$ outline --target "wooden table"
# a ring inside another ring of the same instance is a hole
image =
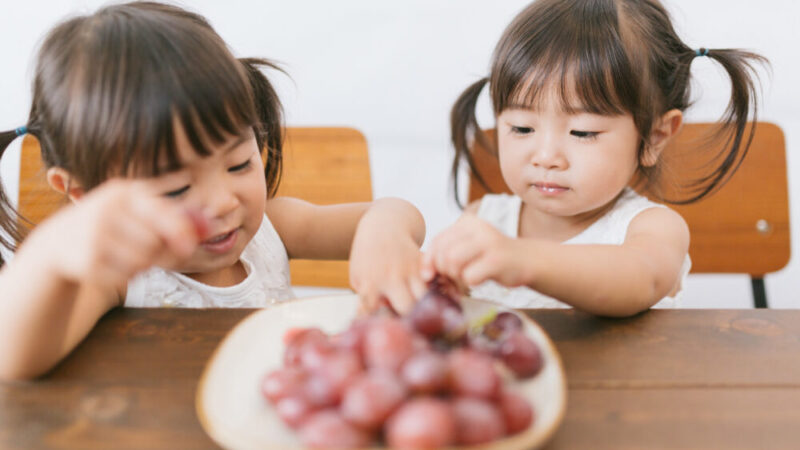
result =
[[[800,448],[800,310],[656,310],[625,320],[600,319],[570,310],[530,310],[529,314],[547,330],[562,356],[569,384],[568,407],[565,419],[548,449],[735,448]],[[225,334],[251,310],[116,309],[103,318],[84,343],[49,375],[38,381],[0,384],[0,448],[214,448],[197,420],[194,408],[194,393],[205,362]]]

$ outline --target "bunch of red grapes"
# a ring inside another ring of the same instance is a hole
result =
[[[396,448],[434,448],[451,445],[469,445],[489,442],[527,429],[534,420],[534,412],[527,400],[507,387],[504,378],[531,378],[541,370],[543,362],[539,348],[524,333],[522,321],[513,313],[503,312],[485,319],[487,323],[469,326],[452,286],[437,277],[428,292],[405,317],[382,315],[357,318],[345,332],[330,336],[315,328],[291,329],[285,337],[284,366],[266,375],[262,382],[261,391],[287,425],[297,430],[303,443],[309,447],[354,448],[371,446],[379,441]]]

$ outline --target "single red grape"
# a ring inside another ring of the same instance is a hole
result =
[[[353,351],[340,350],[323,356],[319,363],[318,367],[311,371],[304,386],[304,394],[311,404],[317,407],[331,406],[339,402],[346,387],[363,372],[363,368],[360,357]]]
[[[401,378],[412,391],[418,393],[435,393],[441,391],[446,388],[448,380],[448,366],[446,358],[442,354],[432,351],[424,351],[417,353],[408,359],[404,364],[401,370]]]
[[[300,365],[305,368],[311,370],[317,370],[324,364],[327,359],[336,354],[337,348],[333,345],[331,341],[326,338],[325,340],[307,340],[303,342],[299,353]]]
[[[308,374],[306,370],[299,367],[283,367],[268,373],[262,380],[261,387],[261,391],[265,398],[274,403],[285,397],[296,395],[301,393]]]
[[[489,399],[496,398],[500,392],[501,380],[494,366],[494,359],[477,351],[466,349],[456,349],[449,354],[448,359],[450,385],[454,394]]]
[[[388,445],[393,448],[406,449],[434,449],[451,445],[455,442],[456,428],[452,410],[445,401],[430,397],[418,397],[405,403],[389,418],[384,429]]]
[[[506,429],[509,435],[515,434],[528,428],[534,420],[534,415],[532,407],[526,399],[519,395],[505,390],[501,395],[498,405],[505,421]]]
[[[513,330],[521,330],[523,327],[523,322],[517,315],[511,312],[505,311],[497,314],[497,316],[490,322],[484,326],[482,333],[493,340],[500,339],[505,334]]]
[[[370,320],[365,318],[358,318],[353,321],[348,329],[333,336],[331,339],[332,344],[339,349],[355,351],[359,355],[363,354],[363,344],[364,336]]]
[[[357,448],[369,446],[373,439],[371,434],[346,421],[337,410],[324,410],[315,413],[305,420],[299,430],[299,436],[304,445],[314,448]]]
[[[406,398],[407,392],[406,388],[400,379],[390,371],[375,369],[364,374],[357,379],[345,390],[341,405],[341,410],[343,417],[352,423],[366,429],[378,429],[386,419]]]
[[[444,308],[442,312],[444,338],[448,341],[455,344],[462,345],[467,343],[467,339],[469,327],[466,319],[461,311],[455,308]]]
[[[365,335],[364,348],[364,355],[367,366],[371,368],[382,368],[397,372],[406,359],[414,353],[414,340],[413,333],[400,319],[392,318],[380,318],[370,323]]]
[[[536,375],[541,369],[543,365],[543,361],[541,353],[537,345],[520,330],[513,330],[505,335],[500,344],[498,355],[507,366],[520,378],[527,378]]]
[[[408,319],[415,330],[430,338],[437,336],[444,331],[444,321],[442,316],[442,312],[445,306],[431,297],[436,294],[429,293],[424,296],[417,302],[409,313]]]
[[[501,413],[495,405],[487,401],[469,397],[459,397],[453,401],[452,408],[456,426],[457,440],[459,444],[471,445],[489,442],[504,436],[505,432],[505,425]]]
[[[327,335],[318,328],[303,328],[299,329],[295,328],[287,331],[284,335],[285,350],[284,355],[284,364],[287,366],[294,366],[301,365],[302,353],[306,345],[321,345],[329,340]]]
[[[317,410],[302,396],[289,396],[278,400],[275,404],[275,408],[278,415],[286,424],[292,428],[296,428],[302,424],[308,417]]]

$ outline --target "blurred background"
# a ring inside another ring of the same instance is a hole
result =
[[[505,26],[529,2],[522,0],[404,0],[400,1],[328,0],[195,0],[176,3],[206,16],[238,56],[259,56],[276,60],[290,75],[268,74],[278,87],[290,126],[352,126],[365,134],[369,145],[374,197],[395,196],[409,200],[421,210],[429,226],[427,241],[461,214],[454,201],[449,170],[452,154],[449,142],[449,108],[465,86],[487,74],[491,52]],[[763,72],[759,120],[771,121],[783,128],[786,138],[794,254],[800,237],[800,184],[800,159],[794,156],[800,135],[800,66],[796,36],[800,3],[792,0],[664,0],[679,33],[690,47],[743,48],[758,52],[771,60],[772,70]],[[45,33],[57,22],[70,15],[89,13],[109,2],[86,0],[34,0],[3,2],[5,20],[0,35],[3,69],[0,73],[0,130],[12,129],[24,123],[30,107],[34,55]],[[749,278],[745,275],[691,275],[684,291],[683,306],[695,308],[752,308]],[[714,121],[720,116],[728,100],[729,84],[720,67],[705,58],[693,62],[695,105],[686,113],[689,121]],[[800,284],[800,264],[795,257],[783,271],[765,277],[770,308],[792,308],[799,306],[796,293]],[[11,197],[16,199],[19,139],[0,160],[0,178]],[[481,99],[479,117],[484,127],[494,126],[488,98]]]

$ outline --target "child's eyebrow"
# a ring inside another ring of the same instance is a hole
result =
[[[513,110],[519,110],[532,111],[537,109],[532,105],[517,103],[510,103],[506,108],[506,109]]]
[[[575,105],[565,105],[561,108],[564,112],[568,112],[570,114],[597,114],[585,106],[581,104]],[[539,109],[533,105],[517,103],[513,103],[508,105],[506,109],[511,110],[531,111],[535,112]]]
[[[249,135],[247,134],[243,134],[239,136],[232,142],[232,143],[223,150],[223,153],[227,154],[231,152],[240,145],[244,142],[249,139]]]
[[[230,153],[244,142],[249,139],[250,135],[246,134],[242,134],[241,136],[235,137],[237,138],[222,150],[223,154],[228,154]],[[180,161],[177,166],[170,166],[166,165],[157,167],[158,173],[169,173],[176,172],[184,168],[184,164]]]

